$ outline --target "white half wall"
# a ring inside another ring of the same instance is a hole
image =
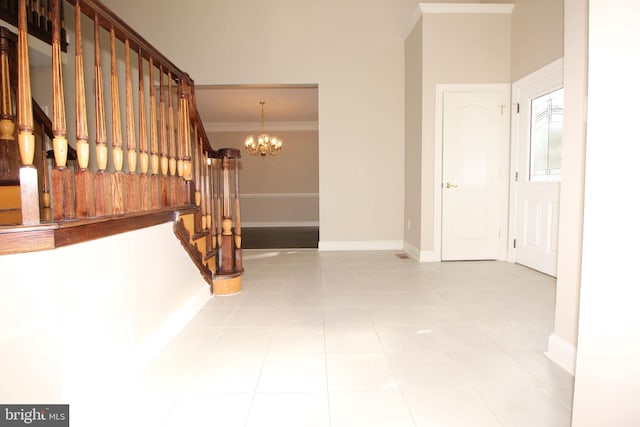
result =
[[[174,235],[171,223],[160,225],[49,251],[0,256],[0,295],[0,352],[2,359],[0,366],[0,401],[6,403],[70,403],[76,424],[87,425],[78,420],[82,413],[90,413],[89,408],[128,391],[136,373],[147,363],[185,326],[210,298],[209,288]]]

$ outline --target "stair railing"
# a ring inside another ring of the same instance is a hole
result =
[[[51,142],[54,160],[53,169],[34,164],[36,146],[28,48],[28,22],[43,21],[35,14],[29,19],[29,1],[18,0],[16,111],[17,144],[20,155],[19,176],[22,226],[38,226],[37,230],[62,230],[68,236],[74,227],[85,227],[82,237],[69,237],[64,242],[72,243],[119,232],[114,223],[121,224],[135,220],[144,225],[166,218],[168,213],[195,216],[189,238],[191,245],[205,237],[198,250],[202,256],[201,263],[215,275],[231,278],[242,272],[238,178],[240,151],[230,149],[212,150],[195,103],[194,84],[188,74],[182,71],[97,0],[66,0],[74,7],[75,115],[75,152],[77,168],[67,168],[69,146],[65,108],[65,95],[62,54],[66,41],[61,27],[63,6],[60,0],[50,0],[52,61]],[[94,90],[94,135],[90,135],[86,93],[82,22],[83,15],[93,20]],[[110,104],[106,106],[100,37],[105,32],[109,34]],[[5,69],[3,65],[0,105],[0,134],[14,133],[4,125],[12,120],[11,102],[5,102]],[[137,55],[138,93],[134,95],[131,53]],[[124,129],[126,152],[123,140],[120,87],[123,83],[125,96]],[[99,222],[111,230],[87,235],[87,224],[97,231]],[[9,55],[0,43],[1,66]],[[107,108],[110,108],[110,127],[106,122]],[[124,61],[124,82],[119,68]],[[32,11],[43,9],[32,2]],[[94,155],[95,171],[89,168]],[[44,139],[39,147],[46,153]]]

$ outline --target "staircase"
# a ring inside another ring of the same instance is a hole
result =
[[[54,250],[59,247],[117,234],[170,221],[174,222],[174,232],[215,294],[222,294],[240,291],[243,268],[238,179],[240,152],[232,149],[212,149],[199,116],[194,94],[194,83],[186,72],[182,71],[97,0],[0,1],[0,19],[17,27],[17,34],[6,28],[0,28],[1,79],[0,98],[0,255],[41,250]],[[51,115],[47,115],[32,96],[28,35],[51,44]],[[73,67],[63,65],[65,52],[68,64],[74,63],[74,88],[65,88],[63,76]],[[73,9],[72,25],[64,25],[64,9]],[[67,121],[65,104],[76,104],[74,117]],[[93,29],[82,29],[83,16],[93,22]],[[66,31],[74,34],[74,47],[66,44]],[[88,90],[85,86],[87,72],[96,86]],[[93,47],[92,52],[83,51],[87,41]],[[120,102],[122,91],[124,95],[124,112]],[[111,92],[106,102],[105,87]]]

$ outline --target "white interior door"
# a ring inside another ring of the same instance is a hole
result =
[[[465,260],[504,259],[506,254],[508,195],[508,150],[510,107],[508,85],[478,86],[461,92],[454,90],[444,92],[442,102],[442,239],[441,260]]]
[[[513,95],[516,106],[513,119],[514,124],[513,141],[515,170],[513,175],[514,179],[515,213],[515,233],[513,237],[513,248],[516,262],[556,277],[557,267],[559,201],[560,186],[562,125],[563,109],[562,62],[558,61],[513,84]]]

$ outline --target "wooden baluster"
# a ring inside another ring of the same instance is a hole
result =
[[[47,156],[47,151],[45,127],[43,123],[40,124],[41,144],[41,175],[40,175],[42,183],[42,212],[41,216],[42,220],[47,221],[52,220],[51,203],[51,197],[49,189],[49,162]]]
[[[39,19],[39,26],[44,32],[48,31],[47,20],[45,4],[45,0],[40,0]]]
[[[177,130],[176,153],[176,172],[178,177],[176,185],[176,205],[181,207],[184,203],[185,197],[185,191],[184,168],[183,149],[185,137],[184,118],[182,113],[183,109],[182,102],[183,96],[182,81],[179,81],[177,87],[177,92],[176,94],[178,103],[177,108]]]
[[[208,208],[206,189],[206,177],[205,173],[206,157],[206,153],[203,148],[202,140],[198,135],[196,127],[194,138],[196,142],[193,154],[194,172],[194,182],[196,186],[196,196],[195,194],[196,203],[200,203],[202,216],[201,221],[201,228],[204,230],[208,230],[207,222]]]
[[[222,171],[222,159],[218,152],[216,152],[215,167],[215,179],[216,217],[216,233],[218,252],[218,271],[220,268],[220,253],[222,242],[222,220],[223,216],[222,211],[222,187],[221,183]]]
[[[221,252],[220,271],[223,274],[232,274],[234,271],[234,258],[233,254],[234,244],[232,232],[232,216],[231,205],[230,182],[230,159],[227,150],[219,150],[221,157],[221,181],[222,213],[222,239],[220,247]]]
[[[209,154],[205,149],[204,154],[204,169],[206,173],[205,180],[206,195],[205,200],[208,206],[207,210],[206,227],[207,229],[212,230],[214,226],[213,217],[214,219],[213,182],[213,176],[212,169],[213,159],[209,158]],[[204,147],[204,142],[202,144]]]
[[[193,204],[194,192],[194,185],[192,178],[193,168],[192,168],[190,151],[191,147],[191,129],[189,117],[190,86],[183,80],[180,84],[179,112],[180,116],[181,140],[179,141],[180,153],[179,152],[180,164],[177,169],[182,170],[181,175],[185,181],[183,185],[184,192],[183,197],[182,204],[187,205]]]
[[[185,136],[184,131],[183,101],[183,82],[179,80],[176,90],[176,95],[178,103],[177,106],[177,138],[175,155],[176,153],[176,172],[177,176],[182,177],[184,172],[183,165],[183,149]],[[179,204],[182,204],[181,196],[180,198]]]
[[[82,45],[81,20],[81,12],[79,0],[76,0],[75,9],[75,47],[76,53],[75,57],[76,121],[76,146],[77,158],[79,170],[76,171],[75,179],[76,189],[76,214],[77,218],[91,217],[95,216],[96,211],[95,206],[95,191],[93,175],[88,169],[89,157],[88,131],[83,58]]]
[[[112,177],[113,203],[113,214],[121,214],[126,212],[126,192],[125,175],[122,170],[123,168],[124,155],[122,145],[122,132],[120,107],[116,60],[115,30],[112,26],[110,32],[111,68],[111,94],[112,120],[112,153],[114,168],[115,171]]]
[[[31,15],[29,21],[29,23],[33,23],[36,27],[38,25],[39,21],[38,13],[37,0],[32,0],[31,3]]]
[[[52,32],[52,11],[53,7],[52,6],[52,0],[47,0],[47,32]]]
[[[170,71],[168,77],[168,122],[169,162],[170,183],[169,190],[169,194],[170,206],[175,207],[177,204],[177,179],[176,175],[177,169],[175,138],[174,111],[173,105],[172,76]]]
[[[7,141],[15,141],[14,135],[15,127],[15,117],[13,113],[13,108],[12,91],[11,87],[9,61],[10,47],[8,38],[3,35],[0,39],[0,77],[1,81],[0,94],[0,140]]]
[[[32,165],[35,153],[35,145],[29,63],[27,33],[27,10],[26,0],[19,0],[18,9],[18,40],[17,44],[18,54],[18,80],[17,103],[18,144],[22,166],[19,172],[21,197],[22,223],[28,225],[40,223],[39,199],[38,194],[38,178],[37,169]]]
[[[243,270],[241,242],[242,242],[241,233],[241,218],[240,209],[239,186],[239,163],[241,155],[239,151],[235,153],[234,164],[234,176],[235,214],[234,235],[235,248],[234,252],[235,256],[234,268],[235,272],[239,272]]]
[[[160,199],[159,195],[160,187],[160,181],[159,177],[160,169],[160,164],[157,125],[157,114],[154,83],[154,74],[153,57],[150,56],[149,61],[149,69],[150,83],[149,87],[150,109],[150,147],[151,156],[150,160],[151,166],[151,205],[154,210],[160,208]]]
[[[200,166],[198,163],[196,163],[196,167],[194,170],[194,205],[196,206],[196,210],[194,214],[194,228],[199,232],[206,229],[206,209],[204,205],[202,197],[203,193],[203,189],[201,183],[199,179],[201,175]],[[199,160],[198,153],[198,149],[194,154],[194,159],[196,162]]]
[[[131,76],[130,53],[131,52],[129,40],[127,37],[125,40],[125,90],[126,101],[125,106],[127,150],[127,157],[128,173],[126,177],[126,193],[127,197],[126,208],[126,212],[134,212],[139,210],[140,202],[139,180],[137,173],[137,146],[135,129],[132,82]]]
[[[192,88],[190,84],[188,87],[188,97],[184,102],[185,128],[186,138],[184,152],[184,176],[187,181],[188,187],[186,204],[191,206],[194,202],[195,183],[193,180],[193,162],[192,155],[193,157],[192,136],[192,128],[190,118],[190,105],[192,98]],[[194,140],[197,140],[197,135],[194,135]],[[193,129],[195,133],[195,126]]]
[[[108,155],[104,97],[102,63],[101,65],[100,30],[99,18],[96,12],[94,16],[94,56],[95,62],[94,66],[95,96],[95,111],[96,133],[95,139],[96,145],[96,152],[97,172],[95,176],[95,190],[96,216],[111,215],[113,211],[112,194],[112,177],[111,173],[107,172]]]
[[[53,216],[55,220],[69,219],[73,217],[75,208],[73,193],[73,183],[71,172],[66,166],[67,160],[68,144],[66,134],[66,124],[61,52],[60,27],[59,14],[61,7],[58,0],[53,0],[52,37],[52,127],[54,138],[52,142],[55,162],[55,168],[51,171],[53,207]]]
[[[206,214],[203,220],[203,227],[207,232],[207,256],[208,258],[207,265],[214,275],[217,270],[217,259],[215,251],[216,246],[216,241],[215,232],[213,228],[212,220],[213,198],[211,190],[212,186],[211,164],[211,160],[208,156],[207,152],[203,150],[201,158],[202,180],[203,202],[206,208]],[[199,141],[201,142],[200,146],[203,147],[202,139]]]
[[[215,273],[217,273],[219,269],[219,259],[220,227],[219,212],[220,210],[218,194],[218,161],[216,157],[212,157],[207,159],[209,178],[209,183],[210,187],[209,196],[211,200],[211,223],[210,227],[212,251],[214,252],[214,260],[215,268],[210,269]]]
[[[60,25],[59,32],[60,41],[66,43],[66,29],[64,13],[64,1],[60,1],[59,8],[60,18],[59,23]]]
[[[139,133],[140,167],[141,174],[140,179],[140,208],[144,211],[149,210],[151,207],[148,170],[149,168],[149,155],[147,135],[147,121],[145,103],[144,77],[142,55],[142,51],[140,47],[138,50],[138,90]]]
[[[161,203],[162,207],[166,207],[170,205],[169,188],[169,180],[168,176],[169,166],[168,152],[167,129],[164,88],[164,75],[162,65],[160,68],[160,120],[161,154],[160,164],[162,176],[161,183]]]

